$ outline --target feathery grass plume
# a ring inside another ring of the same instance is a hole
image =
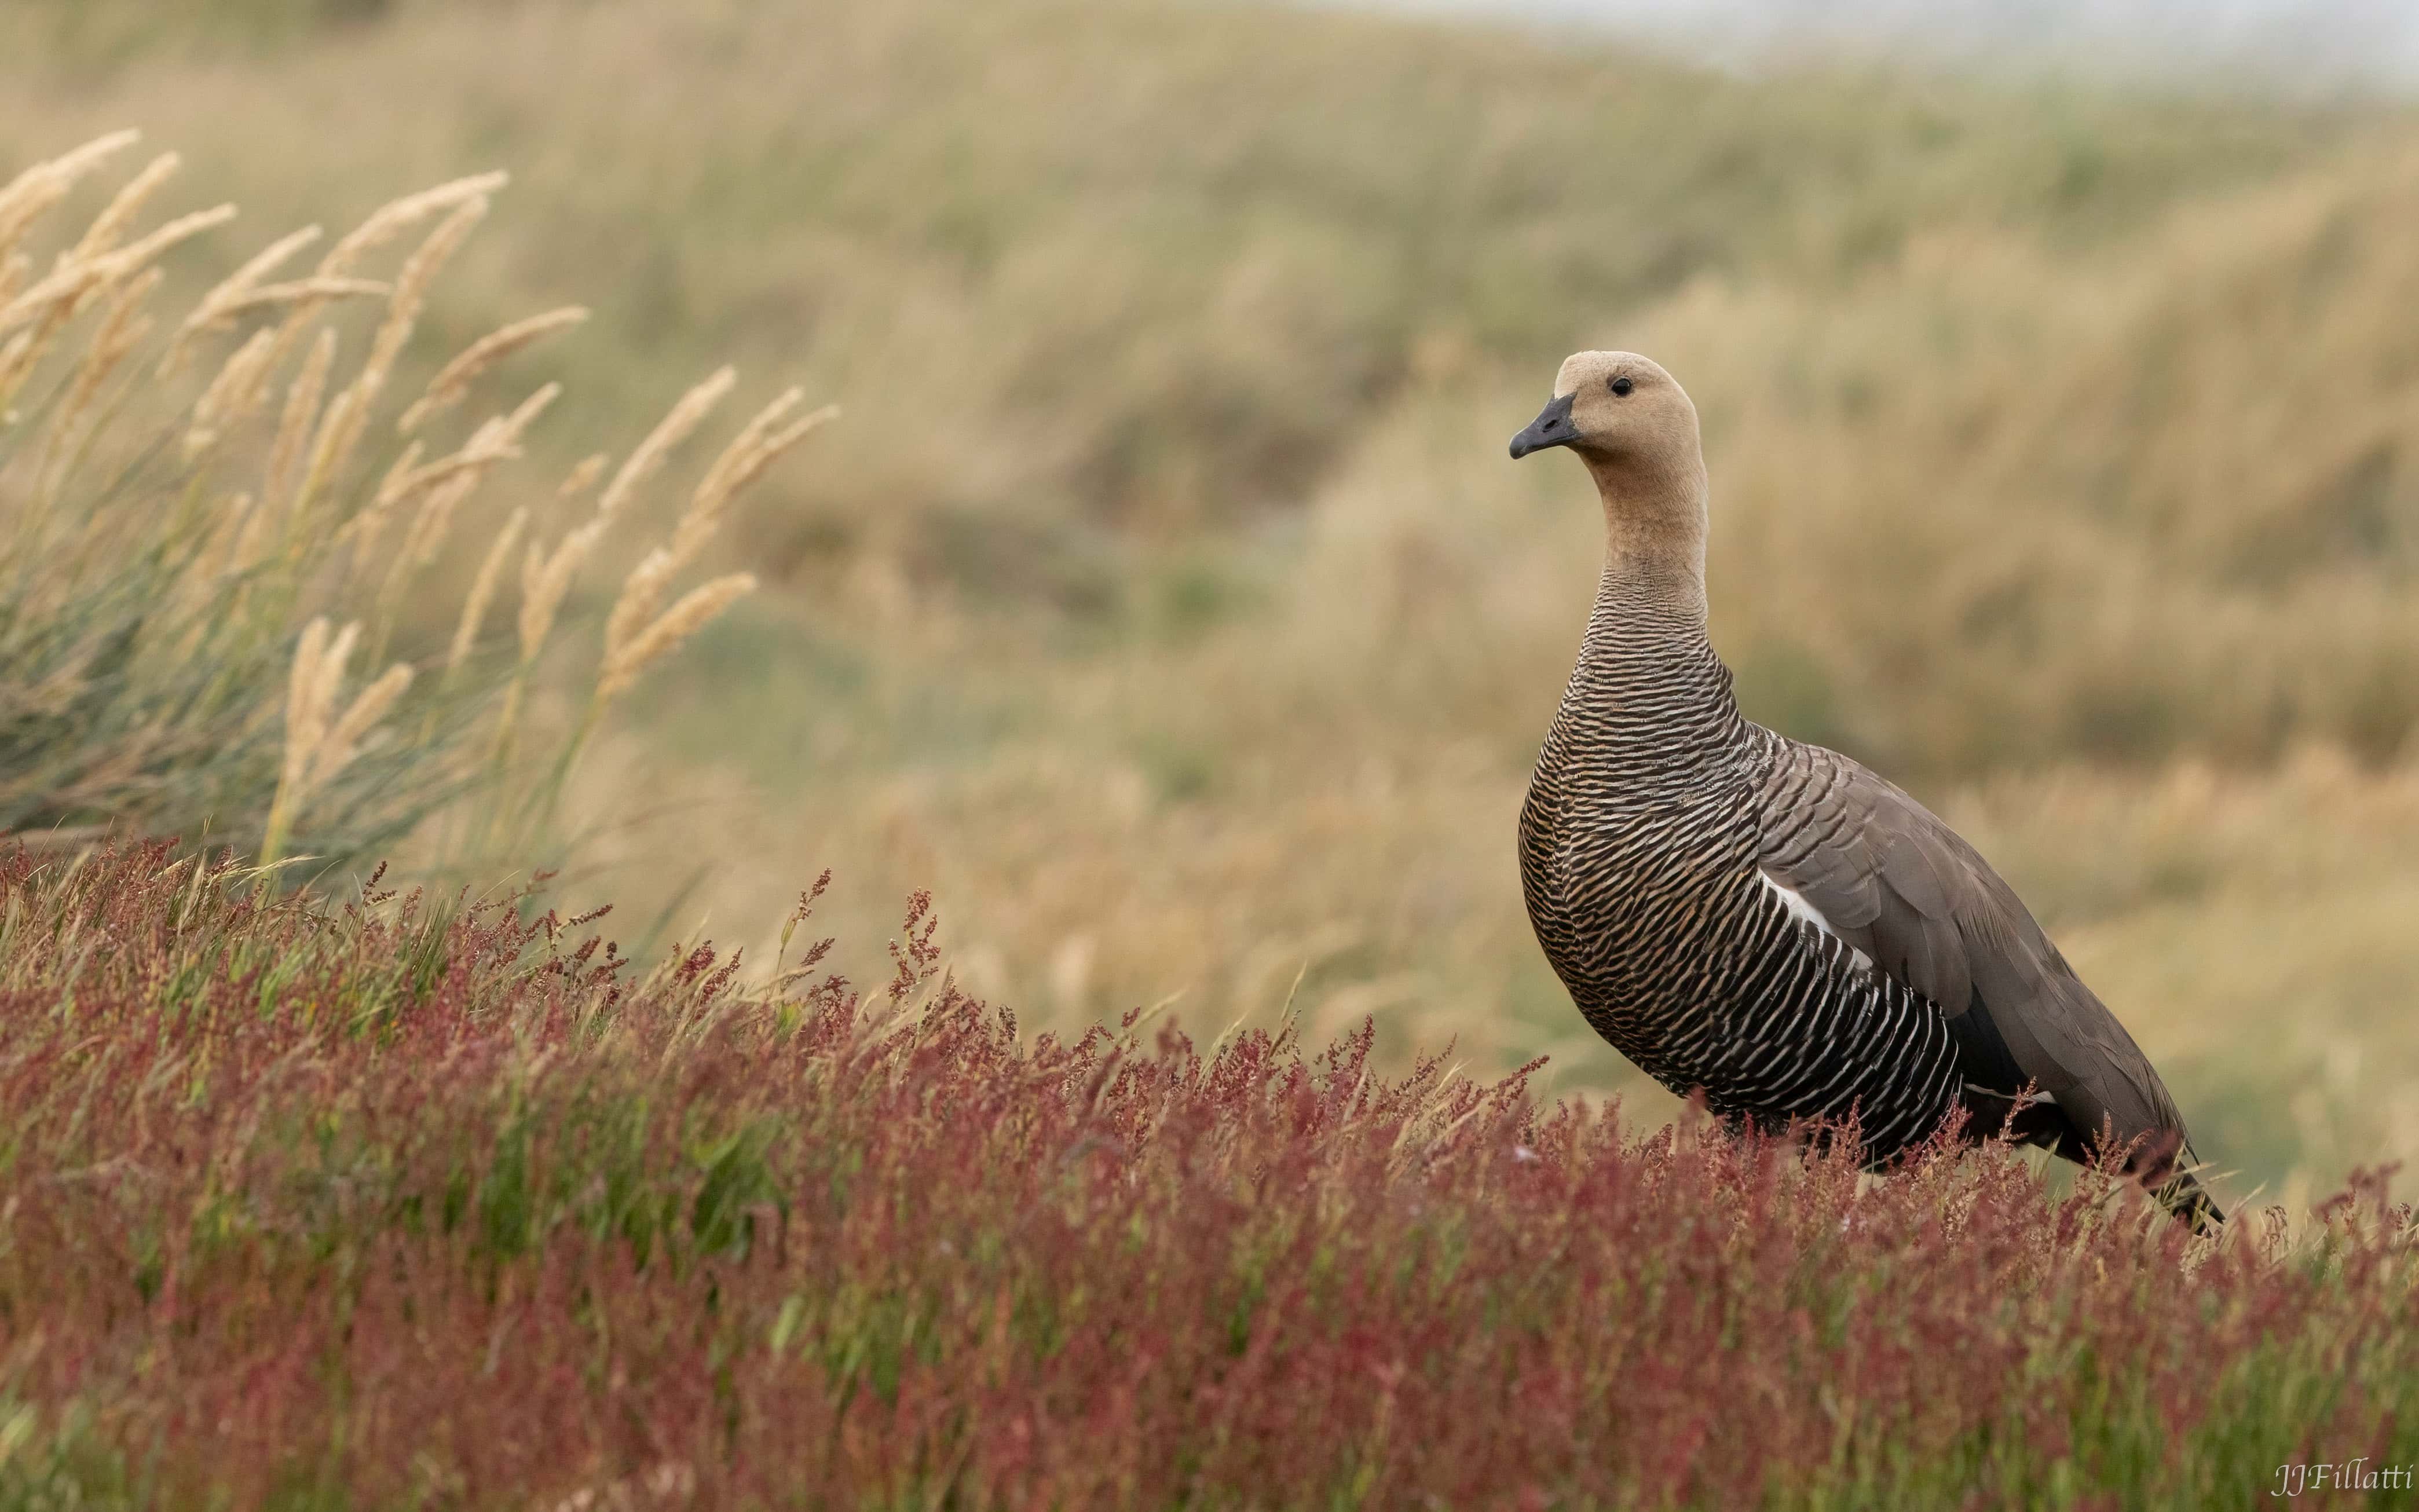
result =
[[[430,285],[490,210],[491,201],[484,195],[472,195],[462,202],[414,251],[395,278],[387,315],[376,333],[357,383],[372,399],[380,392],[424,307]]]
[[[87,345],[55,419],[50,422],[50,437],[63,447],[103,386],[147,334],[155,322],[141,310],[163,281],[163,272],[154,266],[124,284],[112,299]]]
[[[91,300],[138,274],[178,243],[233,218],[234,207],[225,205],[175,219],[122,249],[116,246],[139,206],[176,165],[156,162],[119,194],[92,224],[79,248],[60,255],[53,272],[0,302],[0,336],[27,325],[0,347],[0,413],[7,410],[65,325]],[[72,173],[44,180],[55,184],[72,181]]]
[[[316,276],[255,287],[228,301],[222,313],[226,321],[260,310],[284,308],[308,301],[318,304],[347,299],[387,297],[393,293],[393,285],[376,279]]]
[[[581,737],[576,732],[525,766],[513,760],[516,721],[543,652],[608,521],[593,511],[545,551],[530,548],[537,516],[525,502],[509,510],[439,652],[448,676],[418,680],[401,659],[343,701],[347,664],[381,667],[415,573],[438,558],[476,491],[521,455],[526,435],[562,393],[547,382],[441,457],[412,438],[379,458],[376,489],[353,491],[365,437],[388,435],[385,396],[441,271],[481,218],[501,176],[467,177],[377,210],[303,276],[272,282],[316,231],[280,237],[186,308],[153,318],[165,257],[227,210],[139,224],[176,165],[167,156],[134,173],[89,225],[54,229],[38,223],[122,137],[38,166],[0,191],[0,390],[49,376],[48,400],[1,455],[0,542],[0,685],[12,689],[0,729],[0,829],[83,836],[117,824],[152,832],[255,835],[267,861],[285,856],[307,821],[314,849],[346,858],[412,833],[477,837],[477,813],[537,818],[511,835],[537,845]],[[582,317],[569,306],[504,325],[455,354],[408,409],[414,426],[461,401],[502,359]],[[614,692],[728,598],[727,583],[615,640]],[[158,373],[173,380],[196,342],[267,312],[271,321],[242,332],[205,382],[129,382],[129,361],[155,325],[169,331]],[[504,577],[527,550],[509,680],[455,677],[479,650]],[[630,455],[624,497],[686,436],[731,380],[726,374],[691,392]],[[334,300],[376,295],[388,301],[352,372],[321,310]],[[389,280],[368,276],[367,255],[428,218],[437,222]],[[561,508],[609,474],[603,455],[575,469],[558,496]],[[378,738],[390,725],[419,730],[409,743]],[[273,425],[251,426],[282,386]],[[473,823],[421,825],[440,810]]]
[[[392,507],[422,487],[418,463],[424,451],[424,444],[415,439],[393,460],[372,497],[371,504],[352,524],[357,531],[371,517]]]
[[[285,761],[287,775],[298,783],[305,779],[326,731],[347,661],[361,628],[358,622],[348,623],[331,638],[325,615],[310,621],[299,641],[288,693]]]
[[[10,331],[41,316],[61,318],[72,315],[92,293],[136,272],[181,242],[232,220],[236,212],[229,204],[177,218],[122,249],[81,260],[67,262],[0,308],[0,333]]]
[[[538,387],[513,410],[484,422],[456,455],[430,466],[454,471],[483,471],[502,461],[521,456],[520,443],[531,426],[550,409],[562,393],[562,383],[550,381]]]
[[[716,528],[732,500],[809,434],[839,416],[840,407],[828,404],[784,425],[781,420],[803,400],[803,392],[793,387],[769,405],[751,421],[716,459],[697,486],[675,529],[669,551],[676,566],[691,561]]]
[[[278,428],[268,455],[264,475],[264,499],[289,512],[304,447],[318,420],[320,404],[335,356],[338,339],[333,329],[322,328],[297,378],[290,384]],[[273,337],[264,361],[274,361],[280,346]]]
[[[669,548],[659,547],[649,551],[628,573],[609,615],[606,631],[606,662],[610,666],[653,621],[671,579],[681,564]]]
[[[310,784],[312,790],[323,785],[351,762],[363,741],[407,690],[414,675],[409,665],[395,663],[357,695],[353,702],[326,733],[314,758]]]
[[[503,571],[529,520],[527,506],[516,507],[499,531],[475,577],[465,601],[447,656],[446,671],[451,676],[469,660],[483,627],[486,613],[501,582]]]
[[[532,666],[548,639],[562,602],[579,568],[609,523],[601,517],[568,532],[550,554],[532,543],[525,559],[521,579],[522,599],[516,622],[522,667]]]
[[[528,683],[578,570],[609,522],[600,516],[566,533],[551,553],[532,542],[528,548],[521,573],[521,602],[516,623],[519,655],[498,717],[492,748],[499,768],[510,759],[518,733],[518,719]],[[551,787],[556,790],[581,737],[577,736],[557,765],[557,777]],[[540,807],[551,802],[550,796],[540,799]]]
[[[549,383],[537,390],[512,413],[489,420],[473,438],[473,444],[464,449],[476,459],[442,486],[431,492],[406,538],[401,560],[420,568],[434,563],[460,503],[477,487],[496,462],[521,455],[519,441],[529,426],[548,409],[561,393],[561,384]]]
[[[285,713],[285,734],[281,774],[266,824],[259,855],[265,867],[280,858],[295,810],[299,804],[319,745],[326,735],[336,684],[359,625],[347,625],[331,646],[329,622],[324,615],[310,620],[298,639],[288,678]]]
[[[115,249],[150,197],[180,168],[180,155],[170,151],[157,157],[123,187],[90,224],[76,247],[60,255],[61,265],[93,261]]]
[[[298,530],[316,522],[318,513],[314,507],[350,462],[361,437],[367,428],[367,409],[376,398],[375,389],[365,390],[358,381],[338,391],[328,404],[293,496],[292,516]]]
[[[33,224],[67,196],[80,179],[101,166],[111,157],[141,139],[139,131],[124,130],[102,136],[57,158],[32,165],[0,190],[0,254],[12,253]]]
[[[412,255],[395,280],[387,315],[373,336],[369,351],[353,381],[331,401],[294,499],[297,517],[307,517],[322,491],[346,471],[395,361],[412,332],[433,280],[487,212],[490,202],[483,195],[471,195],[459,204]]]
[[[456,179],[413,194],[403,196],[376,209],[322,257],[314,276],[327,280],[349,277],[362,259],[428,216],[455,208],[465,200],[492,193],[508,182],[508,174],[493,172]],[[275,362],[279,363],[298,344],[327,301],[307,295],[295,301],[277,332]]]
[[[783,419],[803,401],[803,391],[793,387],[776,398],[751,420],[716,459],[695,489],[667,545],[651,550],[628,574],[607,620],[607,666],[622,661],[625,652],[647,633],[673,577],[696,558],[732,501],[786,452],[840,412],[830,404],[784,425]]]
[[[490,367],[546,337],[584,322],[591,313],[582,306],[568,306],[514,322],[484,336],[455,357],[429,382],[423,393],[395,423],[398,434],[408,435],[426,420],[455,406]]]
[[[514,412],[488,422],[473,440],[483,442],[448,487],[432,491],[407,537],[404,557],[416,566],[432,563],[449,531],[455,510],[498,462],[521,456],[520,442],[528,428],[551,407],[562,392],[561,384],[549,382],[533,393]]]
[[[300,228],[271,243],[205,294],[182,323],[162,359],[160,371],[163,377],[173,373],[194,338],[231,322],[264,279],[296,253],[316,241],[323,232],[316,224]]]
[[[226,426],[244,418],[253,397],[258,394],[261,371],[274,351],[274,332],[262,329],[228,356],[192,409],[183,442],[184,454],[190,460],[218,441]]]
[[[367,255],[429,216],[456,207],[465,202],[492,195],[507,184],[511,176],[498,170],[459,178],[391,201],[375,211],[331,248],[317,270],[324,276],[340,276],[347,273]]]
[[[662,466],[671,451],[694,432],[736,382],[736,369],[726,365],[685,393],[639,446],[631,453],[597,503],[599,516],[611,516],[629,496]]]
[[[757,579],[749,573],[736,573],[715,579],[690,591],[651,624],[609,654],[602,667],[595,696],[599,703],[609,702],[630,686],[643,672],[757,587]]]
[[[377,645],[381,654],[398,609],[400,598],[412,575],[434,563],[461,503],[479,487],[494,464],[521,455],[519,441],[527,427],[547,409],[561,392],[561,385],[549,382],[535,392],[513,412],[487,420],[455,457],[441,460],[420,471],[438,475],[439,480],[426,488],[393,557],[378,597]]]
[[[600,452],[589,455],[577,464],[563,479],[557,491],[557,499],[569,500],[585,493],[594,486],[609,463],[609,455]]]
[[[485,420],[458,451],[424,465],[414,465],[424,448],[420,440],[411,441],[365,507],[347,527],[362,549],[374,539],[387,513],[408,501],[422,500],[392,571],[427,565],[442,544],[455,510],[496,464],[521,456],[520,440],[530,425],[547,410],[561,393],[561,384],[549,383],[537,390],[513,412]]]
[[[308,459],[294,488],[289,508],[296,529],[303,528],[321,491],[343,468],[366,424],[361,412],[365,396],[358,383],[339,390],[328,403],[309,449]]]
[[[213,510],[213,519],[202,548],[195,553],[180,586],[198,598],[208,594],[210,579],[221,573],[243,571],[257,562],[265,539],[267,512],[257,507],[253,494],[241,491],[230,495]]]
[[[313,619],[298,640],[288,686],[285,747],[280,781],[260,846],[260,865],[270,867],[282,857],[295,820],[313,795],[352,761],[364,738],[403,695],[413,678],[409,667],[397,663],[359,693],[340,716],[334,713],[345,667],[362,627],[356,621],[331,638],[325,616]]]

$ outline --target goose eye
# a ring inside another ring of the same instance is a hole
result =
[[[1609,386],[1612,393],[1625,397],[1632,392],[1634,385],[1632,379],[1625,375],[1611,379]]]

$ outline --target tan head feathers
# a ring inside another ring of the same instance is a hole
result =
[[[1516,459],[1546,449],[1567,448],[1579,455],[1596,485],[1606,514],[1610,548],[1617,556],[1665,561],[1687,573],[1702,574],[1707,489],[1696,409],[1682,387],[1657,363],[1633,352],[1584,350],[1566,359],[1558,372],[1553,398],[1533,424],[1511,440],[1510,454]]]
[[[1552,402],[1510,444],[1515,459],[1549,447],[1568,447],[1581,454],[1603,485],[1606,466],[1677,480],[1702,476],[1697,414],[1685,391],[1659,364],[1636,353],[1584,350],[1566,359],[1558,372]]]
[[[1564,360],[1558,372],[1553,392],[1556,398],[1572,393],[1588,382],[1626,373],[1633,377],[1647,376],[1666,383],[1672,382],[1669,374],[1652,360],[1632,352],[1590,350],[1575,353]]]

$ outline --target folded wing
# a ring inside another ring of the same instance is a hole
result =
[[[1848,758],[1820,748],[1782,741],[1762,793],[1761,866],[1767,877],[1803,898],[1842,939],[1870,957],[1875,968],[1936,1004],[1949,1018],[1964,1077],[1986,1111],[1993,1097],[2012,1102],[2028,1088],[2054,1098],[2057,1118],[2037,1104],[2024,1109],[2028,1135],[2078,1158],[2105,1134],[2120,1145],[2136,1140],[2163,1167],[2168,1155],[2192,1160],[2180,1113],[2148,1058],[2104,1004],[2077,977],[2013,891],[1972,847],[1912,796]]]

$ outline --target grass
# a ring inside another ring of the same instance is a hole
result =
[[[135,169],[69,186],[0,279],[0,369],[25,381],[0,430],[0,1505],[1935,1507],[2212,1506],[2261,1495],[2288,1461],[2419,1460],[2413,1233],[2390,1165],[2419,1161],[2412,572],[2419,560],[2407,256],[2419,190],[2408,116],[1806,71],[1760,81],[1441,27],[1155,0],[820,6],[217,0],[178,11],[90,0],[0,15],[0,172],[132,121],[189,152],[186,177]],[[1717,486],[1716,622],[1749,711],[1905,777],[2004,867],[2169,1074],[2238,1220],[2203,1242],[2096,1172],[2062,1181],[1995,1148],[1863,1180],[1849,1158],[1721,1137],[1637,1079],[1578,1024],[1519,917],[1511,819],[1585,611],[1596,533],[1573,471],[1500,460],[1564,350],[1596,343],[1656,351],[1701,397]],[[194,178],[281,224],[385,224],[396,239],[232,321],[181,366],[162,347],[273,233],[217,226],[124,260]],[[731,389],[724,355],[800,380],[670,488],[665,483]],[[556,898],[627,896],[636,960]],[[852,417],[794,466],[771,468],[814,424],[806,391],[845,394]],[[424,886],[346,883],[330,862],[392,846]],[[467,236],[498,185],[452,176],[490,162],[515,171],[507,235]],[[579,863],[558,893],[506,881],[560,846]],[[265,888],[259,862],[300,854],[318,887]],[[447,182],[399,223],[385,190]]]
[[[0,650],[11,691],[0,733],[0,824],[66,847],[111,831],[239,838],[268,867],[302,843],[319,866],[340,866],[453,818],[469,840],[441,857],[457,869],[549,845],[550,812],[584,743],[612,700],[755,585],[750,574],[726,574],[664,603],[740,493],[829,413],[793,416],[803,393],[792,388],[744,427],[695,486],[669,538],[633,568],[614,604],[587,710],[551,750],[532,755],[521,707],[565,597],[593,544],[733,386],[728,368],[689,393],[612,471],[598,453],[546,499],[517,505],[490,538],[446,641],[421,646],[405,612],[488,476],[522,457],[524,438],[562,391],[550,382],[455,438],[450,413],[511,354],[585,317],[574,307],[511,323],[467,346],[406,405],[388,393],[439,275],[486,213],[503,174],[456,179],[379,208],[299,278],[284,266],[320,237],[316,225],[276,239],[178,314],[160,316],[154,300],[182,245],[235,217],[226,205],[144,225],[146,209],[180,167],[168,153],[125,180],[81,233],[45,233],[84,180],[102,176],[137,134],[123,131],[28,168],[0,190]],[[516,644],[502,652],[485,632],[499,586],[518,566]],[[416,232],[418,245],[384,280],[362,277],[388,244]],[[590,515],[550,546],[525,540],[570,509]],[[376,320],[347,332],[337,306],[377,301]],[[357,648],[379,670],[347,696],[347,664]],[[577,496],[602,483],[593,511]]]
[[[152,847],[0,861],[0,989],[14,1028],[0,1065],[0,1504],[1053,1506],[2209,1506],[2260,1494],[2288,1459],[2414,1457],[2412,1231],[2373,1180],[2299,1224],[2245,1212],[2224,1241],[2202,1242],[2097,1177],[2059,1197],[2005,1151],[1935,1157],[1876,1185],[1846,1160],[1665,1128],[1423,1064],[1396,1077],[1371,1067],[1368,1026],[1324,1046],[1251,1029],[1205,1047],[1135,1015],[1071,1041],[1030,1033],[951,983],[929,921],[911,913],[886,985],[866,990],[821,974],[820,949],[763,975],[698,944],[640,977],[582,920],[371,890],[348,903],[265,903],[236,870]]]
[[[191,174],[273,224],[358,220],[392,188],[496,162],[516,173],[509,208],[434,287],[404,388],[489,330],[576,296],[593,312],[578,334],[500,367],[498,382],[567,384],[529,460],[556,468],[636,436],[724,357],[849,401],[850,417],[777,475],[696,570],[766,582],[599,721],[560,814],[587,841],[575,880],[668,927],[765,944],[801,872],[836,869],[827,910],[843,939],[880,939],[901,895],[930,887],[949,912],[968,988],[1065,1032],[1170,996],[1188,1026],[1271,1025],[1290,995],[1315,1041],[1376,1013],[1381,1066],[1445,1041],[1496,1072],[1548,1052],[1555,1091],[1620,1091],[1646,1122],[1671,1110],[1577,1022],[1521,919],[1508,839],[1527,768],[1577,642],[1597,549],[1582,483],[1555,458],[1501,460],[1566,350],[1617,343],[1665,358],[1704,408],[1716,486],[1715,627],[1752,713],[1872,760],[1948,813],[2007,870],[2162,1066],[2234,1185],[2303,1199],[2364,1164],[2419,1158],[2410,1057],[2419,956],[2408,932],[2414,494],[2406,284],[2415,141],[2410,113],[1808,69],[1741,81],[1622,52],[1376,19],[1227,6],[1035,0],[963,5],[404,3],[348,20],[280,0],[189,8],[191,25],[93,0],[0,18],[0,156],[10,168],[130,120],[188,151]],[[564,609],[597,618],[679,501],[657,497],[605,540]],[[401,609],[415,643],[437,655],[485,542],[470,533]],[[577,730],[594,679],[587,646],[528,684],[532,718]],[[223,231],[198,241],[162,297],[202,290],[258,244]]]

